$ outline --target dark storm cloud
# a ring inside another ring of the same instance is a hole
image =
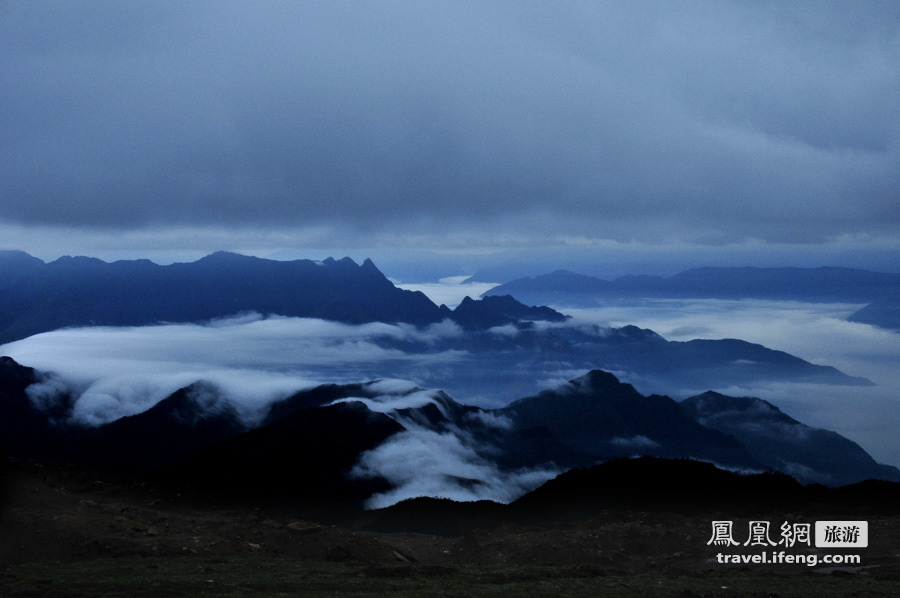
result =
[[[130,229],[148,226],[334,227],[360,231],[376,225],[404,230],[468,230],[479,225],[526,238],[570,234],[596,239],[677,239],[723,244],[751,237],[780,242],[814,242],[847,235],[894,236],[900,219],[900,66],[900,6],[892,2],[809,2],[435,3],[278,2],[256,3],[9,3],[0,8],[0,216],[9,223]]]

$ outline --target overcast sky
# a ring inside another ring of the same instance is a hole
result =
[[[790,255],[899,255],[900,240],[900,3],[892,1],[652,2],[339,2],[3,2],[0,7],[0,244],[48,259],[64,253],[103,255],[191,255],[221,249],[258,253],[359,247],[401,251],[474,252],[571,247],[604,251],[670,248],[710,255],[733,248]]]

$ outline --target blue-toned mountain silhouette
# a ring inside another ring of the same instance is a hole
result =
[[[349,323],[377,322],[426,324],[440,321],[443,317],[439,309],[422,293],[397,289],[368,259],[360,266],[350,259],[316,261],[302,260],[283,262],[220,252],[191,263],[179,263],[162,266],[146,260],[107,262],[86,257],[64,257],[42,266],[27,261],[20,274],[0,278],[0,343],[63,327],[95,325],[134,326],[168,322],[197,322],[253,311],[265,314],[319,318]],[[0,271],[15,270],[12,266],[0,267]],[[21,263],[22,257],[17,253],[12,255]],[[0,265],[10,257],[0,256]]]
[[[648,392],[668,392],[672,389],[717,387],[775,380],[857,385],[871,383],[826,366],[815,365],[788,354],[735,339],[669,342],[653,332],[629,326],[613,329],[570,324],[567,316],[545,306],[529,306],[508,295],[466,299],[454,309],[436,305],[423,294],[396,288],[369,259],[358,265],[350,259],[277,261],[220,252],[194,262],[160,266],[147,260],[107,262],[85,257],[64,257],[48,264],[21,252],[0,252],[0,344],[63,327],[94,326],[135,326],[177,322],[202,322],[247,312],[323,319],[352,324],[374,322],[405,323],[423,327],[445,321],[456,323],[464,334],[445,336],[430,344],[386,337],[372,340],[385,347],[407,352],[452,353],[459,358],[443,368],[419,373],[416,378],[428,386],[443,388],[457,396],[520,396],[538,391],[537,380],[558,378],[561,363],[570,371],[598,369],[629,373],[644,381]],[[410,378],[406,363],[398,362],[377,373],[381,376]]]

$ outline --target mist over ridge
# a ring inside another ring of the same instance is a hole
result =
[[[436,390],[405,394],[416,388],[440,389],[473,409],[471,416],[489,427],[506,427],[510,420],[483,409],[502,407],[600,367],[639,387],[641,392],[669,394],[681,398],[709,390],[759,394],[828,429],[835,423],[815,414],[814,405],[803,397],[807,392],[884,394],[866,379],[845,374],[829,365],[838,362],[854,373],[855,361],[840,362],[840,349],[810,362],[759,344],[767,338],[756,325],[754,342],[742,341],[746,333],[710,337],[715,319],[762,307],[774,328],[782,318],[804,314],[804,303],[730,299],[644,299],[601,309],[574,309],[570,315],[547,307],[528,307],[506,294],[462,301],[453,309],[436,305],[423,294],[399,290],[367,259],[361,266],[350,260],[280,262],[220,253],[194,263],[199,281],[214,281],[213,294],[231,293],[237,298],[248,288],[265,302],[274,289],[285,288],[307,277],[302,293],[327,300],[325,305],[347,307],[340,299],[351,292],[365,297],[370,287],[387,303],[379,311],[333,311],[341,321],[252,311],[179,323],[155,323],[151,325],[71,327],[42,333],[1,346],[0,351],[49,373],[27,390],[30,402],[52,410],[54,397],[69,393],[71,422],[101,427],[161,409],[169,397],[185,388],[208,389],[237,426],[256,428],[273,406],[295,394],[328,383],[352,384],[377,379],[393,398],[385,404],[360,396],[337,403],[359,402],[368,412],[385,414],[424,409],[433,403]],[[380,492],[372,504],[384,505],[421,494],[433,495],[466,470],[486,484],[454,490],[454,497],[472,501],[487,495],[509,501],[560,470],[534,463],[522,470],[498,468],[481,448],[467,444],[461,427],[435,431],[432,424],[394,415],[404,428],[402,434],[371,447],[353,469],[361,484],[372,475],[389,480],[393,490]],[[71,301],[70,288],[80,289],[88,302],[90,282],[98,281],[101,289],[119,288],[118,297],[141,297],[142,281],[134,281],[134,272],[154,272],[149,281],[160,283],[160,272],[180,272],[185,265],[157,266],[144,261],[107,264],[87,258],[68,258],[49,265],[18,253],[7,257],[20,283],[32,277],[46,285],[41,292],[54,292],[57,272],[63,272],[61,294]],[[612,457],[636,450],[648,455],[659,449],[658,435],[622,430],[608,441]],[[188,275],[169,289],[176,294],[187,288],[195,309],[202,314],[207,296]],[[830,302],[825,319],[807,317],[808,332],[834,326],[832,317],[851,306]],[[414,470],[392,468],[401,452],[435,475],[421,479]],[[840,479],[824,477],[809,465],[797,465],[792,472],[807,480]],[[896,446],[878,431],[875,453],[891,455]],[[844,333],[857,334],[860,347],[866,346],[864,327],[846,321]],[[664,317],[647,329],[632,325],[656,313]],[[673,325],[693,315],[707,326]],[[874,423],[860,418],[856,438]],[[422,314],[435,319],[427,323],[413,321]],[[59,270],[51,276],[41,272],[50,265]],[[412,297],[412,317],[402,305]],[[383,321],[360,322],[360,314]],[[444,284],[464,283],[461,276]],[[451,473],[455,458],[461,469]],[[568,464],[582,463],[570,455]]]
[[[442,391],[422,389],[406,382],[379,380],[363,383],[319,385],[272,399],[252,421],[245,418],[219,385],[198,381],[178,390],[145,411],[96,425],[73,417],[77,398],[62,392],[53,404],[46,395],[38,402],[28,389],[47,375],[5,357],[0,360],[0,450],[16,458],[65,459],[91,469],[130,477],[151,475],[228,495],[289,498],[301,506],[335,501],[347,507],[383,508],[416,497],[509,503],[566,470],[635,455],[701,460],[741,472],[773,469],[793,476],[803,482],[840,486],[872,478],[900,481],[900,470],[876,463],[863,449],[837,434],[804,426],[763,401],[706,393],[680,404],[660,395],[644,396],[609,373],[595,370],[556,388],[514,401],[503,409],[487,410],[460,403]],[[755,438],[760,432],[779,439],[779,444]],[[766,409],[745,407],[750,400]],[[300,476],[284,475],[285,471],[303,472]]]
[[[26,340],[17,348],[35,354],[42,367],[53,369],[52,349],[41,349],[41,342],[51,342],[64,354],[66,343],[84,343],[88,359],[113,359],[144,349],[138,359],[165,370],[171,362],[188,364],[180,370],[256,367],[309,379],[324,375],[343,380],[382,377],[409,378],[425,386],[445,388],[468,400],[498,405],[579,371],[601,366],[617,372],[651,392],[685,388],[700,391],[759,380],[791,379],[798,382],[860,383],[824,366],[817,366],[738,341],[669,342],[649,330],[641,331],[624,320],[617,330],[598,318],[567,320],[565,315],[548,308],[530,308],[509,297],[489,296],[479,301],[465,300],[453,310],[433,304],[423,293],[398,290],[369,259],[358,265],[346,258],[341,260],[279,262],[218,252],[194,263],[157,266],[145,260],[109,264],[90,258],[65,258],[47,265],[22,253],[10,253],[0,263],[11,273],[5,280],[6,321],[22,321],[7,328],[35,326],[35,317],[45,319],[45,329],[61,321],[79,323],[64,314],[75,313],[94,328],[60,331]],[[158,324],[149,328],[102,328],[100,322],[145,324],[184,318],[196,324]],[[93,374],[72,372],[79,384],[116,375],[97,366]],[[290,309],[332,316],[331,321],[273,315]],[[166,346],[165,338],[168,334],[198,344],[189,350]],[[124,346],[103,357],[105,343]],[[25,317],[33,304],[42,310]],[[215,336],[234,339],[217,345]],[[251,347],[255,350],[234,352],[236,347]],[[230,310],[244,311],[245,315],[233,317]],[[108,305],[116,306],[109,315],[103,311]],[[99,318],[84,318],[85,309]],[[189,367],[199,357],[198,369]],[[292,347],[286,339],[299,339]],[[172,390],[172,382],[160,386]]]

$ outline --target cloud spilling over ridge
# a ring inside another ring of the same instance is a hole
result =
[[[249,314],[217,320],[207,324],[170,324],[140,327],[104,327],[64,329],[38,335],[0,347],[0,351],[25,365],[54,374],[31,392],[33,402],[44,404],[65,387],[78,397],[73,414],[75,420],[95,425],[146,410],[176,390],[202,379],[215,385],[249,422],[256,420],[271,402],[297,391],[324,382],[354,382],[383,377],[383,363],[432,367],[460,358],[459,351],[412,354],[379,346],[375,340],[385,337],[424,344],[461,333],[456,325],[447,321],[422,330],[408,325],[368,324],[354,326],[320,320]]]
[[[478,449],[464,442],[464,435],[418,428],[396,434],[381,445],[363,454],[358,465],[352,470],[351,475],[365,478],[382,476],[392,484],[392,490],[372,496],[366,503],[367,508],[383,508],[406,499],[424,496],[462,501],[490,500],[507,503],[532,490],[559,474],[559,470],[544,468],[505,471],[479,453]]]
[[[350,326],[315,320],[245,315],[201,325],[186,324],[125,328],[68,329],[39,335],[0,348],[25,364],[55,370],[28,391],[33,403],[48,411],[62,392],[71,391],[77,398],[71,418],[80,424],[97,425],[145,410],[178,389],[191,385],[191,398],[202,409],[199,418],[232,405],[249,426],[259,425],[272,402],[321,382],[360,382],[361,362],[377,370],[385,361],[426,362],[430,364],[456,359],[456,354],[399,355],[376,346],[375,340],[385,335],[423,344],[458,332],[455,325],[440,324],[421,330],[405,326],[373,325]],[[509,502],[559,473],[551,468],[504,470],[492,461],[498,450],[472,430],[508,430],[513,424],[508,418],[479,410],[464,410],[440,390],[426,390],[407,380],[381,379],[365,384],[365,396],[346,398],[336,402],[360,402],[373,412],[387,414],[406,429],[363,455],[353,471],[353,476],[386,478],[394,488],[370,498],[366,506],[376,508],[417,496]],[[443,420],[435,424],[422,409],[435,406]],[[459,425],[453,423],[454,412],[465,414]]]
[[[336,401],[337,403],[354,402],[361,402],[371,411],[378,413],[393,414],[399,410],[418,409],[428,405],[435,405],[446,417],[440,402],[436,401],[434,395],[435,391],[414,389],[408,389],[399,394],[390,394],[380,395],[370,398],[351,397]]]
[[[387,394],[370,399],[349,397],[336,402],[362,401],[371,410],[387,414],[406,428],[375,448],[365,452],[351,472],[351,476],[362,478],[382,477],[392,484],[391,490],[371,496],[366,503],[367,508],[374,509],[386,507],[406,499],[424,496],[462,501],[490,500],[507,504],[559,474],[561,470],[550,467],[523,468],[510,471],[499,468],[491,458],[497,449],[476,439],[472,433],[447,419],[436,425],[425,425],[417,418],[415,410],[432,404],[446,419],[448,415],[441,392],[406,388],[401,395]],[[465,422],[499,430],[508,430],[513,423],[505,416],[479,410],[466,414]],[[394,390],[402,388],[392,384]]]
[[[424,329],[378,324],[353,326],[316,320],[276,317],[265,318],[252,314],[214,321],[205,325],[191,324],[164,325],[133,328],[98,328],[68,329],[42,334],[0,347],[0,351],[30,366],[54,372],[29,390],[30,399],[47,410],[66,389],[78,397],[71,417],[79,423],[97,425],[146,410],[176,390],[202,379],[207,408],[221,408],[220,400],[233,405],[248,425],[257,425],[272,402],[322,382],[356,382],[371,378],[385,362],[424,363],[430,367],[459,357],[455,354],[405,354],[377,346],[376,339],[386,336],[422,344],[460,333],[457,326],[448,322]],[[340,402],[362,402],[371,410],[394,418],[407,429],[362,456],[352,475],[387,478],[394,489],[370,498],[366,506],[376,508],[417,496],[509,502],[559,473],[549,469],[504,471],[489,458],[494,449],[458,426],[447,422],[433,430],[416,418],[417,410],[432,404],[446,417],[445,395],[435,390],[424,390],[407,380],[381,379],[366,385],[367,397],[350,397]],[[512,426],[508,418],[474,410],[466,416],[466,425],[503,430]]]
[[[450,321],[421,330],[410,326],[379,324],[353,326],[315,320],[250,315],[205,324],[165,325],[136,328],[91,328],[59,330],[1,346],[0,351],[25,365],[58,374],[30,391],[35,404],[49,405],[63,386],[80,397],[75,413],[81,422],[99,423],[142,411],[177,389],[202,379],[216,385],[247,420],[253,422],[272,400],[318,383],[367,381],[379,378],[404,378],[412,383],[386,381],[382,384],[444,389],[461,402],[497,407],[584,374],[582,365],[548,359],[538,362],[525,353],[513,353],[486,374],[487,363],[477,355],[458,350],[435,351],[443,338],[453,340],[463,333]],[[900,334],[842,320],[857,306],[751,301],[706,301],[651,301],[632,306],[618,305],[595,310],[566,310],[576,317],[571,326],[634,324],[654,329],[670,340],[682,341],[694,338],[742,338],[791,353],[815,363],[833,365],[850,374],[864,376],[877,384],[873,387],[842,387],[803,383],[683,388],[668,386],[658,391],[681,399],[710,389],[736,396],[756,396],[771,401],[788,414],[812,426],[834,430],[860,444],[879,461],[900,466],[900,452],[894,423],[900,420],[897,399],[900,388],[896,373],[900,357]],[[641,373],[610,367],[614,374],[646,394],[648,388]],[[531,388],[522,391],[518,385],[527,380]]]

